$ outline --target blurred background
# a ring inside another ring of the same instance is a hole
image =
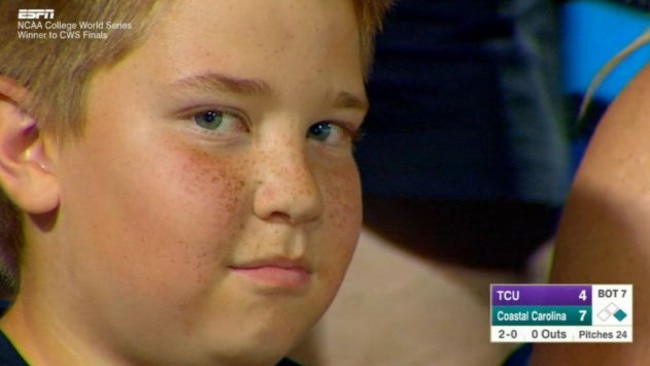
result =
[[[489,283],[545,282],[552,255],[554,233],[575,169],[603,111],[636,72],[650,60],[649,50],[641,49],[618,66],[598,89],[584,119],[577,123],[578,107],[593,77],[608,61],[650,26],[647,1],[456,0],[400,0],[390,13],[377,43],[377,53],[368,88],[371,108],[365,124],[365,134],[356,151],[364,189],[364,226],[359,247],[341,291],[328,313],[292,356],[309,366],[355,366],[500,365],[517,345],[489,343]]]

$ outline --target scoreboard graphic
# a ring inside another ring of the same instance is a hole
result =
[[[522,342],[537,343],[552,342],[595,343],[604,342],[629,343],[633,341],[633,286],[629,284],[533,284],[529,285],[513,284],[492,284],[491,289],[491,342],[499,342],[518,343]]]

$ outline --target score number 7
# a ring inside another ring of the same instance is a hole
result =
[[[578,298],[583,301],[585,301],[587,300],[587,296],[586,291],[584,288],[579,294]],[[587,310],[579,310],[580,316],[580,322],[583,322],[585,319],[587,312]]]

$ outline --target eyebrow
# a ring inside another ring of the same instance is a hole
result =
[[[171,83],[172,89],[182,92],[196,90],[208,93],[221,92],[228,92],[245,95],[252,95],[273,96],[275,93],[273,89],[265,80],[255,79],[240,78],[224,74],[210,72],[191,76],[177,80]],[[354,109],[365,111],[369,108],[369,103],[365,97],[360,97],[348,92],[342,91],[334,96],[333,106],[337,108]]]
[[[365,111],[369,108],[369,101],[365,98],[361,98],[350,93],[346,92],[341,92],[336,95],[333,103],[335,107],[340,108],[353,109],[357,109]]]
[[[273,91],[269,84],[262,80],[254,79],[249,79],[239,78],[223,74],[215,73],[207,73],[203,74],[195,75],[174,81],[171,85],[174,89],[182,91],[197,90],[207,92],[230,92],[247,95],[272,95]]]

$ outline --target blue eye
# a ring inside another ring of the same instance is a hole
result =
[[[332,122],[319,122],[310,126],[305,137],[331,146],[347,146],[351,144],[355,137],[357,132],[342,126],[338,123]]]
[[[225,113],[220,111],[212,110],[196,113],[193,118],[197,125],[203,128],[210,130],[214,130],[218,129],[221,125],[223,121]]]
[[[202,132],[221,137],[233,137],[248,132],[248,127],[244,119],[239,114],[225,110],[215,109],[205,109],[205,110],[192,114],[191,119],[200,130]]]
[[[332,133],[332,127],[333,127],[331,123],[324,122],[320,122],[311,126],[310,127],[307,132],[307,137],[320,141],[325,141],[329,138]]]

